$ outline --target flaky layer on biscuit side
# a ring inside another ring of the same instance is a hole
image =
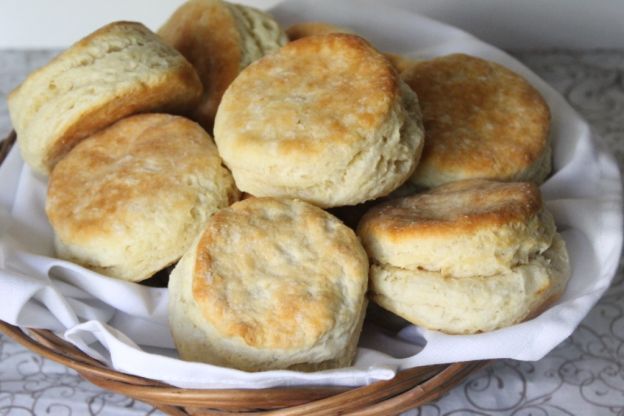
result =
[[[276,50],[287,43],[288,40],[286,35],[275,20],[268,14],[259,10],[237,4],[226,3],[228,8],[234,19],[238,31],[240,35],[241,49],[240,71],[250,64],[263,56]]]
[[[547,210],[542,210],[526,221],[510,223],[500,226],[493,225],[478,228],[472,231],[451,235],[444,233],[419,234],[412,237],[407,234],[378,236],[361,229],[359,233],[370,256],[377,262],[407,269],[438,272],[445,276],[468,277],[475,275],[489,276],[505,272],[511,267],[528,263],[532,257],[542,253],[550,247],[556,229],[552,215]]]
[[[176,50],[166,45],[153,33],[139,23],[127,22],[116,22],[103,27],[75,44],[48,64],[30,75],[9,97],[9,110],[23,158],[35,171],[45,174],[80,140],[126,116],[139,112],[151,111],[182,112],[189,110],[198,102],[202,89],[198,76],[192,66]]]
[[[408,269],[432,271],[455,277],[478,275],[486,276],[504,272],[513,266],[525,263],[534,255],[542,253],[550,246],[556,230],[553,216],[544,208],[538,186],[530,183],[512,183],[477,180],[470,180],[451,183],[426,192],[392,200],[374,207],[365,214],[358,226],[358,233],[370,257],[376,262]]]
[[[445,276],[439,273],[404,269],[386,265],[372,265],[371,270],[371,299],[386,309],[421,327],[453,334],[468,334],[490,331],[515,324],[535,314],[547,302],[551,302],[563,293],[570,274],[568,256],[563,239],[557,234],[553,239],[553,245],[543,253],[532,257],[528,263],[513,267],[506,272],[490,276],[455,277]]]

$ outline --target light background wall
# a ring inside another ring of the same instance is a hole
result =
[[[505,48],[538,48],[551,47],[574,48],[624,48],[624,0],[393,0],[379,0],[389,4],[399,4],[431,17],[456,25],[497,46]],[[0,0],[0,48],[37,48],[64,47],[106,23],[115,20],[138,20],[155,30],[183,0]],[[280,0],[235,0],[239,2],[261,8],[268,8]]]

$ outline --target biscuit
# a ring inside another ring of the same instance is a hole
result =
[[[351,30],[351,29],[323,22],[313,22],[302,22],[294,24],[289,27],[285,31],[290,41],[294,41],[308,36],[323,35],[332,33],[357,34]],[[401,73],[410,68],[415,61],[402,55],[393,53],[383,53],[397,71]]]
[[[509,181],[531,181],[539,184],[545,180],[551,169],[551,152],[549,136],[550,116],[549,108],[537,90],[521,77],[502,66],[482,59],[461,54],[456,54],[417,63],[402,75],[407,84],[417,93],[421,104],[426,135],[426,140],[421,162],[411,178],[412,182],[423,187],[432,187],[457,180],[479,178]]]
[[[371,298],[381,306],[418,325],[450,333],[471,333],[491,330],[518,322],[532,314],[536,308],[560,295],[570,275],[565,244],[558,234],[551,214],[544,208],[538,186],[532,183],[512,183],[481,180],[467,180],[448,184],[417,195],[393,200],[372,209],[362,219],[358,227],[358,234],[373,264],[371,268]]]
[[[215,141],[226,164],[232,172],[239,189],[256,196],[296,197],[323,207],[353,205],[388,194],[403,183],[410,176],[418,161],[423,143],[423,134],[417,97],[400,79],[387,60],[363,39],[353,35],[331,34],[304,38],[288,44],[276,53],[262,58],[241,72],[225,93],[217,114],[214,131]]]
[[[467,180],[444,185],[427,192],[393,200],[373,208],[363,216],[358,227],[358,233],[370,255],[380,262],[411,269],[419,268],[459,277],[475,275],[489,276],[507,270],[513,265],[527,262],[530,257],[542,252],[551,245],[555,227],[552,215],[544,209],[539,189],[531,183],[508,183],[479,180]]]
[[[17,133],[18,142],[23,158],[34,171],[47,175],[54,165],[80,140],[128,115],[150,111],[183,112],[194,107],[200,98],[202,85],[194,69],[176,50],[164,44],[159,38],[140,23],[126,22],[116,22],[105,26],[76,43],[45,66],[29,75],[27,79],[9,95],[8,102],[12,123]]]
[[[238,194],[230,174],[223,166],[211,138],[199,125],[183,117],[161,114],[144,114],[126,118],[84,140],[56,165],[50,176],[46,207],[47,214],[56,236],[57,251],[59,256],[106,275],[130,281],[143,280],[178,260],[191,244],[211,214],[237,199]]]
[[[278,49],[288,41],[285,34],[271,16],[256,9],[218,0],[191,0],[181,5],[157,32],[165,42],[180,51],[195,67],[204,86],[204,92],[200,103],[193,113],[193,118],[209,131],[211,130],[218,105],[225,90],[243,68],[264,55]]]
[[[557,300],[565,288],[570,273],[568,255],[563,241],[560,236],[556,235],[551,246],[543,253],[525,264],[519,264],[502,273],[489,276],[476,276],[460,278],[422,270],[408,270],[387,265],[373,265],[371,269],[371,301],[421,327],[452,334],[470,334],[495,330],[518,323],[536,315]]]
[[[334,33],[355,34],[353,31],[347,28],[323,22],[313,21],[315,22],[302,22],[294,24],[287,28],[285,32],[290,41],[294,41],[304,37]]]
[[[365,312],[368,274],[368,259],[354,232],[328,213],[303,201],[272,198],[249,198],[219,211],[210,218],[204,231],[174,269],[169,282],[169,308],[170,326],[181,359],[198,361],[250,371],[278,369],[293,369],[308,371],[349,366],[354,358]]]

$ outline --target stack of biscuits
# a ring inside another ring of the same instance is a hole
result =
[[[283,30],[268,13],[218,0],[188,0],[155,34],[139,23],[115,22],[95,31],[30,76],[9,96],[9,109],[23,159],[37,175],[49,175],[46,211],[54,232],[57,255],[108,276],[134,282],[144,281],[174,264],[168,283],[171,330],[181,358],[250,371],[285,369],[308,371],[350,366],[354,359],[369,300],[421,327],[453,334],[469,334],[494,330],[529,319],[554,302],[564,289],[569,275],[566,247],[540,197],[539,186],[550,173],[549,109],[541,96],[525,79],[498,64],[462,53],[421,61],[380,51],[349,29],[320,22],[304,22]],[[330,212],[352,215],[341,220]]]

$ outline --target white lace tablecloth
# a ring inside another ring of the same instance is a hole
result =
[[[621,266],[612,286],[571,337],[537,363],[502,360],[473,375],[440,400],[407,413],[408,415],[439,416],[463,415],[556,416],[562,415],[609,416],[624,415],[624,271]],[[132,399],[105,391],[81,379],[75,372],[22,348],[0,334],[0,415],[161,415],[159,411]],[[563,94],[600,135],[617,158],[620,168],[624,168],[624,50],[574,51],[550,51],[517,51],[513,54]],[[5,97],[31,70],[45,63],[54,55],[54,51],[0,51],[0,135],[8,133],[10,126]]]

